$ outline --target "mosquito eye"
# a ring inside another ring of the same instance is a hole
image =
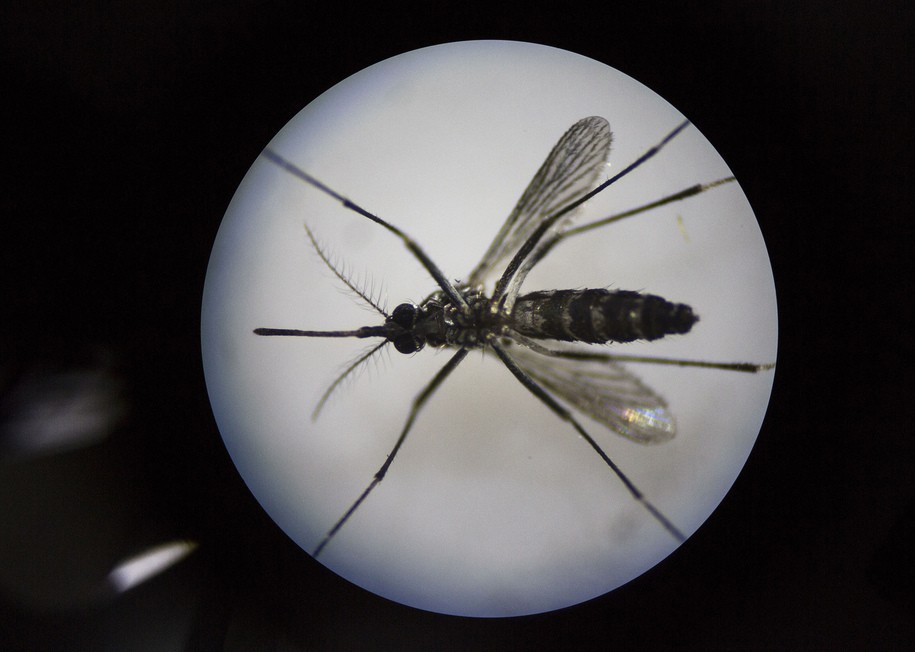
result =
[[[403,354],[411,354],[421,350],[424,346],[425,342],[421,339],[411,333],[404,333],[393,339],[393,343],[397,351]]]
[[[405,329],[410,329],[414,325],[418,308],[412,304],[405,303],[397,306],[394,310],[390,318],[394,322]]]

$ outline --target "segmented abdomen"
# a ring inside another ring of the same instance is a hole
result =
[[[623,342],[638,340],[654,340],[669,334],[686,334],[698,319],[688,305],[672,303],[658,296],[630,291],[613,291],[601,289],[537,291],[517,298],[511,319],[511,327],[523,335],[533,338],[592,343]]]

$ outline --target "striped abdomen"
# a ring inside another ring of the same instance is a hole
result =
[[[671,303],[658,296],[629,291],[612,291],[601,289],[559,290],[534,292],[517,298],[511,319],[511,327],[523,335],[533,338],[592,343],[623,342],[658,339],[665,335],[687,333],[698,319],[688,305]]]

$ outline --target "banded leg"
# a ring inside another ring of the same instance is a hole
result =
[[[467,355],[468,349],[460,348],[414,400],[410,412],[399,437],[384,463],[377,472],[368,486],[337,522],[328,532],[314,551],[313,557],[317,558],[325,547],[379,483],[383,480],[397,453],[404,442],[419,412],[426,402],[447,377],[460,363]]]
[[[558,402],[529,375],[522,369],[518,365],[497,340],[493,339],[490,343],[494,351],[515,377],[537,398],[548,407],[559,417],[571,425],[597,453],[616,475],[632,495],[675,539],[682,543],[686,538],[673,523],[654,506],[606,453],[575,418],[570,411]]]

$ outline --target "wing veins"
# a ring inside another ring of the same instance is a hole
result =
[[[655,444],[670,440],[675,436],[676,426],[665,400],[624,367],[612,361],[577,357],[574,352],[550,350],[538,345],[532,348],[526,345],[526,338],[517,338],[518,347],[512,347],[512,355],[519,367],[539,383],[579,411],[624,437],[641,444]]]
[[[608,156],[612,137],[608,122],[602,117],[593,116],[577,121],[557,142],[527,187],[481,260],[469,276],[468,285],[475,287],[482,285],[488,276],[498,270],[519,249],[544,221],[591,190]],[[571,214],[564,216],[552,229],[560,229],[568,223]]]

